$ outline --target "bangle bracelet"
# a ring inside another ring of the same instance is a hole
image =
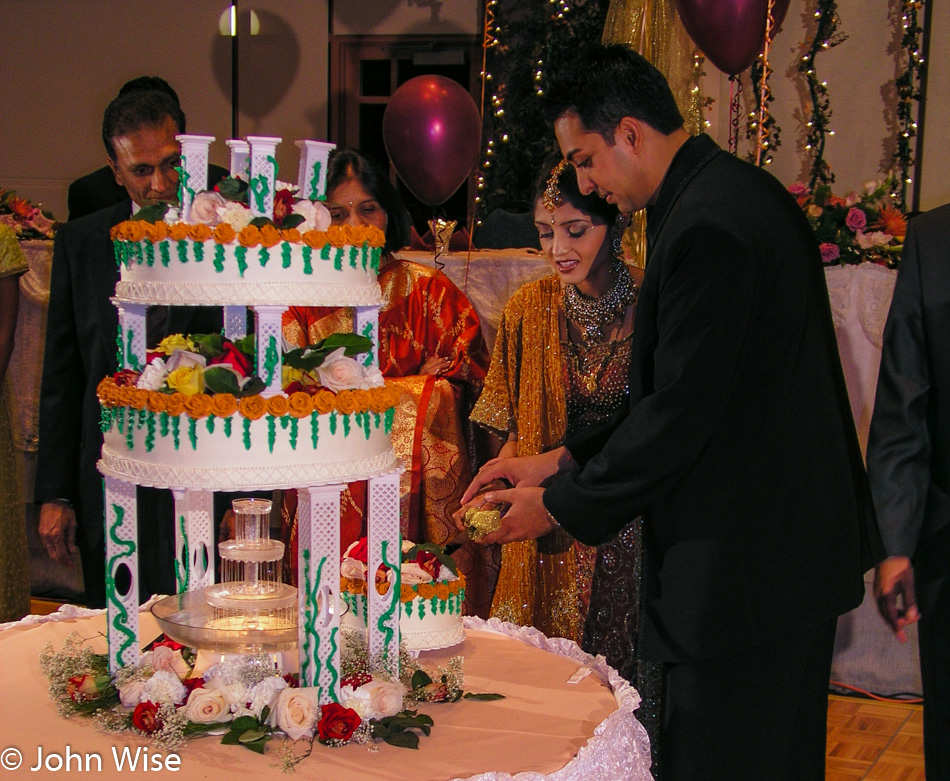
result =
[[[555,528],[561,528],[560,524],[547,508],[545,508],[548,520],[553,524]]]

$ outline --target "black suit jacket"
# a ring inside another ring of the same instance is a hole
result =
[[[842,375],[817,242],[799,207],[776,179],[721,150],[709,137],[688,139],[671,164],[647,221],[648,260],[636,312],[632,341],[629,407],[613,427],[567,443],[582,467],[552,484],[545,492],[544,502],[560,523],[585,544],[601,544],[642,512],[650,576],[644,586],[646,606],[639,651],[649,659],[688,660],[738,653],[762,640],[774,640],[852,609],[863,599],[863,573],[881,555],[867,483]]]
[[[41,390],[35,500],[40,503],[56,499],[70,500],[76,510],[78,527],[77,541],[82,559],[87,603],[101,606],[104,602],[104,519],[102,479],[95,466],[101,454],[100,408],[95,389],[100,381],[117,370],[118,311],[111,301],[119,275],[109,229],[131,216],[131,200],[126,201],[61,226],[55,237]],[[172,523],[170,495],[166,490],[144,502],[139,492],[140,594],[170,593],[174,583],[170,552],[173,533],[165,533]],[[215,332],[221,329],[220,309],[170,308],[165,332]]]
[[[869,477],[882,536],[888,555],[905,555],[914,559],[916,593],[922,614],[928,615],[940,588],[950,574],[950,204],[916,217],[910,222],[884,335],[882,358],[867,451]]]
[[[77,179],[70,184],[68,190],[68,221],[76,219],[127,200],[129,196],[125,188],[117,183],[114,174],[107,165],[91,173]],[[228,171],[220,166],[210,164],[208,172],[208,181],[210,186],[228,176]]]

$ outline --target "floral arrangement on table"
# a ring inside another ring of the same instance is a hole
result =
[[[464,574],[460,573],[454,560],[444,552],[443,547],[430,543],[415,543],[404,539],[402,546],[400,568],[400,602],[407,603],[418,597],[424,600],[436,598],[444,601],[454,594],[459,593],[464,597],[466,583]],[[341,563],[341,589],[346,592],[366,595],[367,589],[368,557],[368,540],[364,537],[351,544],[344,553]],[[395,579],[395,573],[387,566],[381,565],[375,574],[375,586],[378,593],[386,595]]]
[[[899,260],[906,231],[906,219],[903,213],[894,206],[891,179],[867,183],[863,192],[850,194],[844,198],[833,195],[829,184],[820,184],[811,189],[806,184],[796,183],[787,188],[803,210],[819,241],[822,260],[826,265],[841,264],[856,264],[868,261],[895,268]]]
[[[48,642],[39,659],[49,683],[49,693],[62,717],[77,715],[93,718],[99,730],[109,733],[131,732],[145,736],[171,752],[183,746],[186,739],[210,734],[221,736],[222,744],[239,745],[262,754],[271,739],[284,735],[279,755],[286,771],[310,755],[314,741],[333,747],[354,743],[371,745],[381,740],[398,747],[418,748],[420,735],[428,736],[434,724],[432,717],[414,710],[419,703],[501,699],[503,695],[464,693],[461,656],[434,671],[425,671],[418,661],[403,652],[399,679],[380,671],[370,662],[364,641],[353,633],[344,635],[341,702],[318,705],[316,688],[299,687],[297,676],[281,674],[270,655],[230,656],[206,669],[202,675],[195,674],[196,652],[162,635],[147,648],[137,664],[109,675],[107,655],[94,653],[77,633],[72,633],[58,653]]]
[[[97,392],[104,408],[124,407],[174,415],[186,413],[193,418],[229,417],[237,412],[244,418],[256,420],[266,414],[302,418],[314,412],[325,414],[335,411],[345,415],[369,411],[382,414],[396,405],[400,392],[395,386],[388,385],[376,366],[367,366],[353,357],[367,352],[372,346],[371,340],[358,334],[337,333],[313,345],[284,352],[282,382],[283,393],[265,398],[260,395],[266,384],[250,370],[254,362],[254,335],[233,341],[219,335],[168,335],[147,357],[147,365],[140,370],[125,369],[101,380]]]
[[[14,191],[8,191],[0,188],[0,224],[5,224],[12,228],[19,240],[44,239],[53,239],[58,224],[52,214],[42,209],[25,198],[18,197]]]

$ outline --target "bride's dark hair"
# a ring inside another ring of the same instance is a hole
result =
[[[616,205],[608,203],[593,193],[585,195],[580,192],[574,167],[567,163],[562,169],[557,179],[557,187],[562,198],[579,210],[612,226],[619,215],[619,210]],[[533,191],[532,208],[544,195],[555,169],[562,161],[562,157],[553,155],[546,159]]]

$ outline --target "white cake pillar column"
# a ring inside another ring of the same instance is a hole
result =
[[[276,147],[282,139],[275,137],[248,136],[247,140],[250,146],[250,157],[249,204],[251,212],[257,217],[265,217],[273,220],[273,205],[278,168],[276,158]]]
[[[247,326],[246,322],[247,310],[246,306],[223,306],[223,312],[224,328],[225,336],[232,341],[243,338],[247,335]]]
[[[281,305],[258,305],[253,307],[256,317],[256,364],[257,374],[266,386],[261,395],[266,398],[282,392],[282,329],[281,324],[282,314],[288,307]]]
[[[401,610],[401,538],[399,522],[399,470],[368,479],[367,619],[369,659],[375,663],[380,661],[392,675],[399,675],[399,648],[400,638],[399,625]],[[394,573],[393,586],[384,594],[380,594],[375,587],[375,574],[382,563]]]
[[[105,479],[106,590],[108,655],[110,672],[114,673],[120,668],[134,665],[140,657],[139,627],[136,485],[106,475]],[[120,593],[117,580],[124,585],[128,583],[126,593]]]
[[[119,323],[118,346],[118,368],[142,371],[146,364],[146,315],[147,307],[143,304],[122,303],[116,302]]]
[[[300,150],[300,163],[297,182],[299,197],[311,200],[323,201],[326,197],[326,185],[328,158],[330,153],[337,146],[331,143],[308,140],[297,140],[296,145]]]
[[[175,508],[175,549],[176,553],[175,570],[177,593],[204,588],[214,584],[214,546],[213,493],[206,491],[173,489]]]
[[[364,336],[372,340],[373,346],[363,360],[364,366],[379,366],[378,314],[379,306],[373,306],[358,306],[354,308],[353,323],[353,329],[355,334]]]
[[[240,177],[246,180],[249,179],[249,145],[246,141],[237,139],[230,139],[225,142],[229,148],[230,152],[229,172],[231,177]]]
[[[181,134],[176,136],[181,145],[181,162],[179,170],[179,200],[181,220],[186,223],[190,223],[190,208],[196,194],[207,189],[209,157],[209,146],[216,139],[212,136]]]
[[[339,701],[341,651],[338,642],[340,610],[340,497],[345,485],[329,485],[298,489],[298,645],[301,686],[318,686],[320,704]]]

